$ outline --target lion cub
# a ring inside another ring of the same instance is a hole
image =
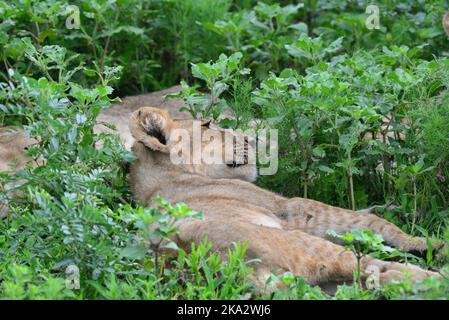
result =
[[[257,179],[257,168],[250,156],[254,151],[254,145],[242,134],[214,126],[210,121],[194,120],[173,120],[166,110],[143,106],[132,114],[129,121],[129,128],[135,140],[132,149],[137,158],[130,166],[130,184],[134,196],[143,203],[149,203],[157,194],[173,203],[185,202],[191,209],[204,212],[205,220],[183,220],[178,223],[179,234],[175,240],[179,246],[188,249],[191,242],[200,243],[206,236],[216,250],[224,253],[234,241],[249,242],[248,253],[249,258],[258,258],[261,262],[255,265],[256,280],[261,286],[270,272],[290,272],[306,278],[309,283],[314,284],[336,280],[351,280],[357,263],[354,255],[341,246],[326,239],[328,230],[332,229],[340,233],[347,232],[354,228],[369,229],[382,235],[387,243],[406,251],[422,251],[426,249],[425,240],[407,235],[391,223],[372,214],[360,213],[327,205],[313,200],[298,198],[288,199],[252,184]],[[377,269],[380,283],[402,278],[407,272],[414,282],[430,276],[440,276],[433,272],[424,270],[414,265],[383,261],[367,256],[360,261],[366,276]]]

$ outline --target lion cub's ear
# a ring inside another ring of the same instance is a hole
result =
[[[132,113],[129,122],[129,128],[132,135],[136,140],[144,144],[144,145],[152,150],[169,153],[169,150],[167,145],[170,135],[171,128],[173,127],[173,122],[169,114],[166,110],[150,107],[143,107]]]
[[[201,126],[206,128],[210,128],[211,120],[209,119],[205,120],[201,120]]]

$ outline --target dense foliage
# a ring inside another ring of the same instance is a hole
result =
[[[276,175],[260,177],[257,184],[284,195],[311,198],[342,207],[357,209],[379,204],[379,213],[411,234],[449,240],[448,218],[449,214],[449,91],[449,43],[440,21],[448,5],[444,0],[382,1],[307,0],[303,1],[159,0],[40,0],[2,1],[0,7],[0,126],[15,125],[23,127],[29,136],[40,138],[27,152],[36,162],[13,174],[0,173],[0,203],[8,203],[13,214],[0,221],[0,298],[107,299],[136,298],[141,299],[218,298],[329,299],[423,298],[440,299],[449,298],[449,280],[429,280],[413,285],[406,281],[389,285],[373,291],[362,290],[357,283],[340,287],[333,298],[289,273],[270,277],[267,287],[282,282],[287,289],[261,293],[250,280],[252,262],[244,258],[247,244],[237,243],[223,260],[206,241],[186,252],[169,240],[177,231],[172,224],[178,219],[203,217],[183,204],[170,204],[158,198],[158,209],[145,209],[133,201],[129,193],[122,162],[134,157],[119,144],[117,135],[93,133],[98,113],[110,105],[114,97],[146,92],[181,83],[182,91],[172,96],[181,97],[192,116],[219,119],[221,126],[242,129],[254,126],[279,129],[279,169]],[[387,255],[378,237],[355,230],[352,235],[339,235],[343,239],[363,236],[369,245],[360,254]],[[420,258],[395,252],[396,257],[444,270],[448,253]],[[371,4],[379,6],[380,29],[368,29],[366,7]],[[80,14],[80,29],[68,29],[64,21],[74,12],[68,5],[76,5]],[[3,190],[3,186],[12,183],[19,185],[15,198]],[[234,118],[218,118],[227,107],[233,110]]]

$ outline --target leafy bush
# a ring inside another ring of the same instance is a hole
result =
[[[277,3],[270,5],[259,1],[252,11],[241,11],[229,14],[224,20],[217,21],[213,24],[206,22],[205,27],[226,38],[228,45],[228,49],[232,52],[242,51],[247,60],[247,64],[255,71],[256,75],[262,77],[268,73],[268,71],[279,72],[283,66],[288,64],[288,57],[285,47],[285,43],[291,43],[301,34],[307,33],[308,29],[306,24],[302,23],[292,23],[296,14],[303,4],[289,5],[282,7]]]
[[[229,89],[230,83],[233,83],[238,77],[249,73],[249,69],[240,69],[240,61],[242,57],[242,53],[238,52],[228,57],[222,53],[216,63],[206,63],[192,64],[192,75],[196,78],[204,81],[211,95],[208,97],[203,93],[198,92],[195,87],[190,87],[185,81],[181,82],[182,91],[174,94],[168,95],[169,98],[182,98],[188,107],[179,109],[182,111],[187,111],[195,118],[201,118],[206,119],[211,117],[216,120],[229,106],[225,99],[220,97]]]
[[[212,23],[216,20],[222,18],[229,9],[231,0],[162,0],[156,2],[157,17],[154,22],[155,26],[154,32],[150,34],[158,45],[156,51],[159,56],[164,58],[161,63],[161,80],[163,87],[172,84],[176,81],[179,81],[180,77],[189,77],[189,63],[195,63],[212,59],[216,59],[223,49],[223,44],[220,38],[210,31],[203,28],[203,24],[208,23]]]
[[[34,75],[32,63],[26,60],[25,51],[26,47],[21,40],[24,36],[29,37],[35,46],[40,47],[44,45],[58,45],[64,47],[71,53],[78,53],[78,55],[70,55],[72,59],[71,67],[75,64],[81,62],[90,68],[76,75],[77,81],[86,84],[91,84],[96,81],[90,78],[96,72],[103,73],[105,66],[120,65],[124,66],[122,80],[116,85],[120,93],[125,87],[127,92],[146,91],[153,79],[153,71],[158,64],[151,57],[153,44],[147,33],[151,27],[147,22],[153,13],[148,3],[137,0],[129,1],[86,1],[82,0],[76,3],[80,14],[80,29],[67,29],[65,21],[73,12],[69,9],[70,1],[44,0],[46,1],[34,1],[0,2],[1,29],[2,35],[0,42],[2,59],[5,63],[4,68],[13,68],[27,75]]]

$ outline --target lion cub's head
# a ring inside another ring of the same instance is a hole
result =
[[[255,144],[253,139],[239,132],[224,129],[215,125],[208,120],[173,120],[166,110],[150,107],[142,107],[131,114],[129,124],[130,132],[136,141],[132,149],[140,161],[152,161],[153,165],[160,165],[162,170],[181,170],[187,172],[200,174],[212,178],[235,178],[250,181],[254,181],[257,177],[257,173],[255,157]]]

